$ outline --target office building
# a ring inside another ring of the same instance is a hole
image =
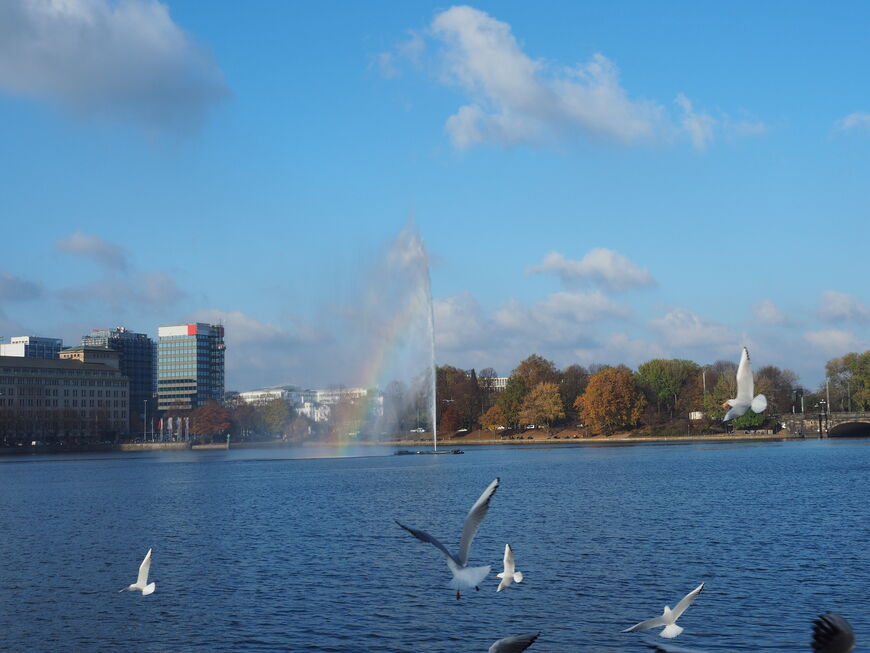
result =
[[[209,401],[219,401],[223,400],[225,359],[224,329],[222,325],[197,323],[184,325],[162,326],[158,328],[158,410],[187,410],[195,408]]]
[[[55,359],[59,358],[59,353],[62,348],[62,340],[55,338],[49,338],[34,336],[21,336],[10,338],[10,343],[0,343],[0,356],[27,357],[50,359]]]
[[[72,356],[57,360],[28,357],[12,357],[0,356],[0,439],[7,444],[41,442],[74,442],[115,441],[129,432],[128,381],[117,368],[103,363],[83,362]]]
[[[117,327],[113,329],[101,329],[93,330],[81,339],[82,346],[91,347],[105,347],[119,353],[119,369],[129,379],[130,409],[132,414],[144,419],[148,415],[153,415],[156,409],[157,377],[157,348],[153,340],[145,334],[130,331],[123,327]]]

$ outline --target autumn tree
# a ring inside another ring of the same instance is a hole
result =
[[[500,430],[499,427],[504,428],[508,427],[508,420],[500,406],[496,404],[494,405],[481,416],[480,421],[483,428],[489,431],[495,431]]]
[[[642,414],[646,401],[644,395],[637,387],[634,376],[629,369],[621,366],[616,368],[606,368],[591,376],[584,394],[577,398],[575,405],[583,420],[594,430],[611,434],[617,430],[636,426]]]
[[[542,357],[536,354],[532,354],[520,363],[511,373],[511,377],[521,377],[525,383],[525,386],[529,389],[536,387],[539,383],[546,382],[558,383],[561,379],[561,374],[553,362]]]
[[[519,416],[520,422],[527,425],[545,425],[549,427],[553,422],[565,418],[565,413],[558,385],[552,382],[540,382],[526,396],[523,401]]]
[[[441,366],[436,369],[436,390],[438,414],[438,425],[444,424],[446,419],[451,420],[455,428],[449,428],[445,425],[445,430],[454,430],[460,427],[472,429],[478,418],[481,409],[483,392],[479,384],[474,370],[466,371],[450,366]],[[450,414],[448,418],[444,415],[448,410]]]
[[[771,414],[780,414],[790,412],[794,398],[794,391],[798,386],[798,375],[790,369],[781,369],[775,366],[765,366],[755,372],[754,384],[755,394],[764,394],[768,403],[767,412]]]
[[[195,409],[190,416],[190,425],[191,431],[200,437],[209,439],[226,434],[229,430],[231,426],[231,415],[230,410],[219,403],[214,401],[210,401]]]

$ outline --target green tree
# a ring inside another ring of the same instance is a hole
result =
[[[593,430],[610,434],[620,429],[633,428],[638,424],[646,404],[645,397],[636,384],[634,376],[628,368],[621,366],[616,368],[606,368],[592,375],[583,395],[577,398],[575,405],[582,418]]]
[[[561,397],[564,411],[567,418],[571,419],[575,419],[577,415],[574,404],[578,396],[582,395],[585,390],[589,377],[589,372],[583,367],[579,365],[573,364],[565,368],[562,372],[562,377],[559,387],[559,393]]]
[[[510,427],[517,428],[519,421],[519,413],[521,409],[523,400],[528,392],[528,387],[522,377],[518,376],[511,376],[508,380],[505,389],[499,394],[496,405],[501,409]]]
[[[552,423],[565,417],[565,413],[557,384],[552,382],[540,382],[528,393],[523,401],[519,417],[522,424],[527,425],[545,425],[549,428]]]
[[[284,399],[276,398],[265,403],[262,408],[262,414],[264,426],[266,430],[274,435],[285,433],[290,417],[290,407]]]
[[[655,359],[644,363],[638,367],[637,375],[640,384],[656,402],[657,411],[661,412],[663,405],[674,416],[679,396],[685,384],[700,372],[700,367],[692,361],[677,359],[670,360],[660,359]]]

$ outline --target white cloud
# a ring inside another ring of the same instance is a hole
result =
[[[575,141],[578,136],[602,139],[628,146],[649,143],[667,143],[685,137],[699,150],[708,147],[716,133],[760,134],[767,129],[761,121],[735,122],[726,113],[717,119],[696,109],[683,92],[675,96],[680,115],[674,116],[658,101],[631,97],[621,83],[617,66],[603,54],[595,53],[585,62],[562,66],[530,57],[519,44],[510,25],[470,6],[454,6],[437,14],[425,32],[411,32],[411,37],[391,52],[375,55],[374,64],[386,78],[398,76],[397,63],[406,58],[421,68],[428,38],[438,43],[438,78],[442,83],[463,89],[466,101],[445,122],[445,129],[455,148],[466,149],[479,144],[513,145],[518,144],[564,145]]]
[[[730,348],[735,348],[739,346],[740,340],[729,327],[708,321],[686,309],[677,308],[670,311],[661,318],[650,321],[652,327],[661,333],[666,344],[676,349],[689,348],[708,348],[718,351],[726,351]]]
[[[557,274],[565,284],[578,281],[586,281],[600,285],[610,291],[619,292],[633,288],[651,286],[655,285],[655,280],[646,268],[640,267],[618,252],[605,248],[597,248],[590,251],[579,261],[572,261],[559,252],[553,251],[547,254],[541,264],[528,267],[526,273],[545,274]]]
[[[10,94],[52,101],[81,116],[136,122],[150,128],[185,128],[198,125],[209,106],[228,95],[221,72],[210,56],[189,37],[171,18],[167,6],[155,0],[127,0],[120,2],[105,0],[6,0],[0,3],[0,89]]]
[[[753,305],[753,311],[756,321],[762,324],[773,325],[784,325],[787,321],[786,317],[773,301],[767,299],[756,301]]]
[[[110,269],[117,270],[125,270],[127,266],[127,253],[123,248],[108,241],[99,236],[78,231],[66,238],[55,240],[54,245],[58,251],[89,258]]]
[[[43,289],[41,285],[21,278],[9,273],[0,273],[0,302],[23,301],[39,298],[43,293]]]
[[[844,131],[849,130],[858,130],[870,132],[870,113],[860,111],[856,111],[839,120],[836,124],[837,128]]]
[[[803,334],[803,338],[808,344],[824,353],[835,355],[842,355],[848,352],[863,349],[860,344],[858,338],[852,333],[848,331],[836,329],[822,329],[822,330],[806,332]]]
[[[832,322],[854,321],[863,323],[870,319],[870,308],[851,295],[835,291],[826,291],[822,294],[821,302],[818,312],[822,319]]]
[[[460,295],[437,300],[433,300],[436,344],[436,350],[446,349],[455,350],[463,348],[478,347],[484,344],[489,333],[484,324],[479,303],[467,292]]]
[[[681,108],[683,113],[681,123],[683,128],[689,136],[692,143],[697,150],[704,150],[708,144],[712,141],[714,131],[717,121],[708,114],[700,112],[695,110],[693,104],[684,94],[680,93],[675,100],[676,104]]]
[[[507,144],[522,141],[544,140],[565,129],[580,128],[590,134],[607,137],[628,144],[649,139],[654,136],[662,117],[662,108],[653,102],[631,100],[620,85],[616,65],[599,53],[588,62],[551,74],[542,62],[533,60],[522,51],[509,26],[472,7],[455,6],[437,15],[431,24],[430,33],[445,44],[445,80],[464,88],[474,99],[473,103],[463,107],[448,121],[447,128],[456,147],[466,147],[479,142]]]

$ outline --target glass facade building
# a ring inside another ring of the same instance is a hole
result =
[[[158,410],[187,410],[195,408],[209,401],[222,401],[224,392],[225,346],[223,326],[201,323],[158,327]]]
[[[153,401],[157,391],[157,348],[153,340],[145,334],[132,332],[123,327],[117,327],[113,329],[96,329],[81,338],[81,345],[88,347],[106,347],[119,353],[119,369],[129,380],[130,412],[144,417],[146,413],[152,414],[156,407]],[[145,401],[148,407],[146,412]]]
[[[0,356],[7,356],[50,359],[58,359],[62,346],[62,339],[31,336],[19,336],[10,338],[10,343],[0,343]]]

